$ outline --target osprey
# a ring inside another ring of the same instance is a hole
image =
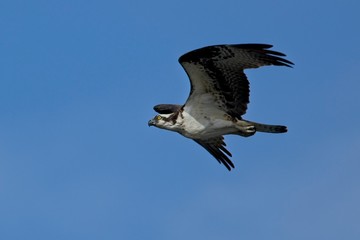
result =
[[[285,54],[276,51],[268,50],[273,46],[266,44],[235,44],[233,45],[218,45],[210,46],[191,51],[183,55],[179,58],[179,62],[186,72],[190,80],[191,86],[191,90],[189,96],[184,105],[170,104],[161,104],[154,106],[154,110],[159,114],[149,121],[148,125],[171,131],[177,132],[186,137],[192,139],[207,150],[218,162],[223,164],[230,171],[234,166],[233,162],[228,158],[233,155],[225,148],[224,135],[233,134],[248,137],[253,135],[257,132],[276,133],[282,133],[287,132],[287,126],[263,124],[246,120],[241,117],[246,113],[249,100],[249,82],[244,72],[245,69],[256,68],[267,65],[284,66],[291,67],[293,63],[283,58]]]

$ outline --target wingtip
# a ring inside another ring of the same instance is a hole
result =
[[[231,165],[231,167],[226,165],[225,166],[230,173],[234,168],[235,170],[235,166],[233,165]]]
[[[155,105],[153,108],[157,113],[164,114],[168,114],[173,113],[179,110],[182,106],[183,105],[175,104],[157,104],[159,105]]]

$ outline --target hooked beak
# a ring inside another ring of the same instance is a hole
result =
[[[151,126],[155,126],[155,122],[154,119],[152,119],[148,121],[148,126],[150,127]]]

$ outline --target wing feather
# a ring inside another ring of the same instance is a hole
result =
[[[159,104],[153,107],[156,112],[162,114],[169,114],[179,111],[181,109],[182,105],[172,104]]]
[[[230,172],[232,168],[236,168],[235,167],[233,163],[229,158],[233,155],[225,148],[226,145],[222,136],[204,140],[202,139],[194,139],[195,143],[196,142],[203,147],[220,163],[224,164],[224,165]]]

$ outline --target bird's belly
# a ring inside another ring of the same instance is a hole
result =
[[[186,137],[194,139],[199,139],[210,138],[228,134],[231,134],[237,131],[236,127],[234,127],[234,123],[231,121],[219,119],[214,120],[208,119],[208,120],[200,122],[194,121],[190,122],[183,128],[183,132],[180,133]]]

